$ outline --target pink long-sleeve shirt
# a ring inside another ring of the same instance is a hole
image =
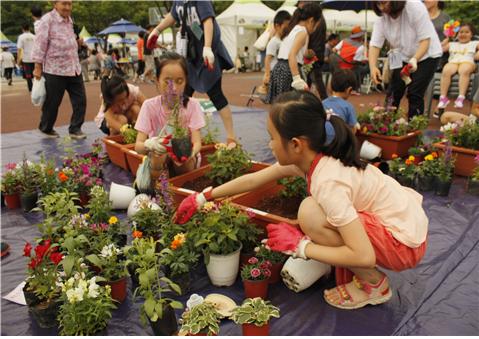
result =
[[[71,18],[64,18],[54,9],[42,17],[35,29],[35,41],[32,53],[33,62],[43,64],[43,72],[50,74],[64,76],[75,76],[81,74],[81,68],[78,55],[78,46],[75,34],[73,28],[73,22]]]

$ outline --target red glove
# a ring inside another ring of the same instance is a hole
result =
[[[411,76],[410,78],[411,71],[413,67],[409,64],[408,64],[404,66],[401,71],[400,74],[401,79],[405,82],[406,85],[409,85],[412,81]]]
[[[176,215],[176,223],[181,225],[189,221],[196,212],[203,207],[203,206],[207,201],[212,199],[211,195],[212,187],[208,187],[201,193],[196,193],[189,196],[181,202],[178,208]]]
[[[268,237],[266,244],[271,250],[286,253],[284,254],[292,255],[306,259],[305,256],[304,251],[306,244],[310,242],[309,238],[306,236],[298,228],[286,223],[282,223],[278,224],[268,224],[267,227]],[[302,246],[299,246],[301,242]]]
[[[157,45],[156,45],[159,35],[157,32],[157,30],[153,30],[150,34],[146,44],[146,48],[149,49],[153,49],[157,47]]]

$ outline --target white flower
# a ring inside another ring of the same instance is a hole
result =
[[[78,288],[76,289],[80,289],[84,292],[86,292],[88,288],[88,285],[86,281],[84,280],[80,280],[79,285],[78,283]]]
[[[477,119],[477,117],[475,115],[471,114],[467,117],[469,118],[467,119],[469,123],[476,123]]]
[[[93,298],[97,298],[99,294],[99,285],[96,284],[96,277],[93,277],[93,278],[89,280],[88,295],[88,297]]]
[[[108,244],[110,245],[106,245],[102,248],[100,256],[105,257],[103,258],[108,258],[112,256],[114,255],[112,254],[119,254],[122,252],[113,244]]]
[[[452,123],[450,122],[440,128],[440,131],[443,132],[456,129],[459,126],[455,123]]]
[[[403,118],[399,118],[401,119],[396,120],[396,124],[400,124],[399,125],[403,124],[407,125],[409,123]]]
[[[74,279],[77,280],[81,279],[80,278],[80,273],[76,272],[74,275]]]
[[[82,301],[84,292],[82,288],[78,287],[78,288],[67,290],[66,294],[69,302],[72,303],[74,303],[78,301]]]

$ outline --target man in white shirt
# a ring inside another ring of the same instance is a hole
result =
[[[34,41],[35,36],[30,32],[30,28],[28,24],[23,24],[22,29],[23,33],[18,37],[17,44],[18,51],[17,60],[17,64],[21,66],[23,70],[23,76],[27,82],[29,93],[32,89],[32,76],[34,65],[32,58],[32,52]]]

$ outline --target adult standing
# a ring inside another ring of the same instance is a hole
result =
[[[71,17],[72,1],[53,1],[53,10],[43,16],[36,28],[36,36],[32,56],[35,65],[33,74],[37,80],[44,76],[47,95],[42,108],[42,114],[39,126],[40,131],[46,136],[52,138],[60,137],[53,128],[57,118],[58,112],[65,90],[69,93],[73,111],[69,128],[70,137],[77,139],[83,139],[87,136],[81,132],[81,127],[84,121],[86,109],[86,98],[78,52],[79,45],[73,27],[73,22]]]
[[[439,39],[441,43],[443,54],[438,66],[438,70],[442,70],[443,66],[448,62],[449,53],[448,52],[448,44],[449,40],[444,34],[444,25],[451,20],[449,15],[443,11],[445,7],[444,1],[432,0],[425,0],[424,3],[426,6],[430,18],[438,35]]]
[[[211,1],[193,1],[175,0],[170,12],[153,31],[148,42],[148,46],[155,46],[158,36],[162,31],[178,22],[182,23],[182,33],[188,38],[188,43],[181,54],[186,56],[188,67],[188,85],[184,93],[189,96],[193,95],[194,91],[207,94],[219,112],[225,128],[228,142],[235,142],[236,138],[233,127],[232,113],[227,100],[223,93],[221,84],[222,78],[222,69],[232,69],[234,65],[226,49],[221,41],[221,34],[220,29],[215,19],[215,13]]]
[[[31,92],[32,88],[32,83],[33,71],[34,65],[32,57],[32,51],[34,43],[35,36],[30,32],[30,28],[28,23],[22,24],[22,34],[18,37],[17,42],[18,53],[17,56],[17,64],[22,67],[23,71],[23,78],[26,79],[29,92]]]
[[[442,49],[438,36],[430,19],[425,6],[422,2],[412,1],[375,1],[372,8],[380,18],[375,22],[370,43],[369,63],[372,80],[377,84],[381,84],[381,72],[377,66],[378,56],[386,39],[390,45],[389,58],[389,66],[392,71],[392,77],[390,85],[392,102],[393,106],[399,107],[400,102],[406,91],[406,85],[401,76],[402,70],[409,71],[412,82],[407,86],[408,110],[408,118],[424,113],[424,95],[427,87],[431,81],[442,53]]]
[[[39,21],[42,17],[42,10],[40,6],[36,4],[31,7],[31,14],[33,22],[34,28],[34,32],[36,32],[36,28],[39,22]]]
[[[141,80],[148,81],[146,82],[154,83],[153,78],[154,80],[154,74],[156,73],[156,69],[153,52],[153,47],[147,48],[149,47],[145,44],[143,48],[143,55],[145,66],[144,72],[141,76]],[[147,34],[145,34],[145,41],[147,41],[149,36],[153,30],[154,26],[153,25],[149,25],[148,27],[147,25]]]
[[[139,77],[144,73],[145,67],[144,57],[143,53],[144,49],[144,40],[145,34],[142,30],[138,33],[137,48],[138,54],[138,58],[137,71],[134,78],[134,82],[136,83]]]

